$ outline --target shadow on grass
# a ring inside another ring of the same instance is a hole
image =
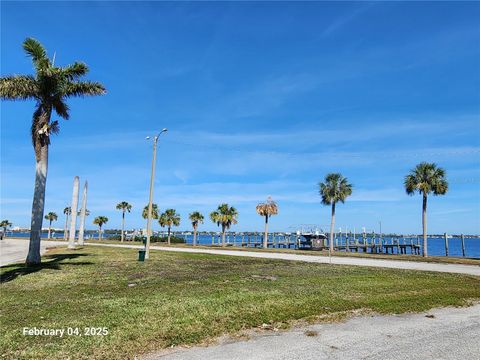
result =
[[[65,264],[77,266],[78,265],[87,265],[94,264],[91,262],[76,262],[62,263],[62,261],[69,260],[88,255],[89,254],[76,253],[78,254],[57,254],[46,256],[42,259],[43,261],[40,265],[29,266],[22,264],[8,265],[0,268],[0,270],[4,270],[10,268],[12,270],[7,270],[0,275],[0,284],[6,283],[11,281],[15,279],[19,276],[27,275],[38,272],[45,269],[57,270],[61,270],[60,265]]]

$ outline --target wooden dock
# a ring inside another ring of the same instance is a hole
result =
[[[377,236],[363,236],[358,237],[340,237],[334,239],[334,251],[357,252],[376,254],[406,254],[419,255],[421,252],[421,246],[418,238],[407,238],[403,237],[383,239]],[[296,249],[318,251],[328,251],[329,247],[329,240],[323,240],[321,244],[313,246],[311,241],[307,241],[303,236],[295,233],[270,233],[268,239],[268,248],[289,249]],[[227,233],[225,241],[227,246],[231,247],[254,248],[263,248],[263,238],[264,234],[259,232],[245,232],[241,233]],[[210,233],[212,246],[217,246],[221,245],[221,235],[218,233]]]

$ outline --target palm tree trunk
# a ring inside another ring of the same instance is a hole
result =
[[[78,213],[78,208],[79,186],[79,178],[80,177],[76,176],[74,178],[72,195],[71,212],[71,218],[69,236],[68,249],[74,249],[75,247],[76,225],[76,221]]]
[[[89,182],[85,181],[82,198],[82,203],[80,213],[80,221],[78,237],[78,245],[83,246],[84,244],[84,237],[85,223],[86,211],[87,211],[86,207],[87,203],[87,199],[88,183]]]
[[[64,240],[67,240],[68,236],[68,219],[69,217],[67,212],[66,217],[64,231]]]
[[[35,146],[36,162],[36,169],[34,195],[32,206],[32,211],[29,250],[26,260],[26,265],[37,265],[41,263],[40,249],[41,233],[44,211],[44,207],[46,184],[48,165],[48,144],[41,145],[38,141]]]
[[[226,229],[224,225],[222,225],[222,247],[225,247],[225,243]]]
[[[103,240],[102,239],[102,229],[100,225],[99,227],[99,241]]]
[[[122,214],[122,227],[121,238],[121,242],[125,241],[124,240],[124,235],[125,219],[125,211],[123,211]]]
[[[51,238],[51,228],[52,220],[49,221],[48,237],[49,241]]]
[[[426,214],[427,208],[427,195],[423,193],[423,202],[422,217],[423,237],[423,257],[427,257],[428,256],[427,243],[427,218]]]
[[[170,245],[170,240],[171,232],[171,228],[169,225],[168,230],[168,245]]]
[[[268,248],[268,215],[266,215],[265,218],[265,224],[264,241],[263,246],[265,249]]]
[[[329,246],[330,252],[333,252],[334,250],[333,242],[334,240],[334,235],[335,217],[335,202],[332,203],[331,220],[330,235],[330,239]]]
[[[194,233],[193,242],[193,246],[196,246],[197,240],[197,229],[195,225],[194,227]]]

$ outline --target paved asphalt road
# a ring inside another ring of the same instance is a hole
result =
[[[29,240],[15,240],[5,239],[0,241],[0,266],[2,266],[18,262],[24,262],[28,253]],[[41,253],[44,254],[47,248],[50,247],[60,245],[66,245],[66,242],[53,241],[49,241],[41,240]]]
[[[480,304],[466,308],[454,308],[434,309],[427,313],[392,316],[374,316],[353,318],[343,323],[319,324],[283,332],[260,332],[252,336],[250,340],[227,343],[206,347],[176,348],[143,357],[144,360],[198,360],[202,359],[217,360],[279,360],[284,359],[307,360],[336,359],[340,360],[367,359],[390,360],[449,359],[476,360],[480,359]],[[317,336],[306,336],[305,330],[313,332]]]

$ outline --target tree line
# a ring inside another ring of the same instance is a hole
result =
[[[422,208],[423,252],[423,256],[428,256],[427,243],[427,200],[429,195],[444,195],[448,189],[445,170],[432,163],[421,162],[404,177],[404,187],[407,194],[412,195],[416,193],[421,194],[423,199]],[[322,204],[331,206],[331,223],[329,237],[329,250],[333,252],[336,207],[337,203],[344,203],[353,191],[353,185],[341,173],[330,173],[325,176],[324,181],[318,184]],[[226,232],[230,227],[238,222],[238,212],[236,208],[225,203],[219,205],[217,209],[209,214],[210,220],[221,228],[222,240],[222,246],[225,246],[225,240]],[[171,227],[180,225],[181,217],[174,209],[170,208],[159,214],[158,204],[153,203],[151,216],[158,221],[161,227],[167,227],[167,243],[171,244]],[[265,224],[263,244],[264,249],[268,247],[268,226],[270,217],[278,214],[278,204],[269,196],[265,202],[259,203],[256,207],[256,213],[265,218]],[[204,222],[204,215],[197,210],[188,215],[194,231],[193,246],[197,246],[197,236],[198,226]],[[132,205],[125,201],[121,201],[115,208],[122,211],[122,220],[121,241],[124,242],[125,224],[125,214],[131,211]],[[94,219],[93,223],[99,226],[99,239],[101,239],[102,226],[108,222],[108,218],[104,216],[99,216]],[[57,220],[57,215],[50,211],[45,217],[50,223],[48,236],[50,239],[50,230],[52,222]],[[147,220],[148,214],[148,205],[143,208],[142,217]],[[63,212],[67,215],[66,226],[68,221],[68,216],[71,212],[70,208],[65,208]]]

